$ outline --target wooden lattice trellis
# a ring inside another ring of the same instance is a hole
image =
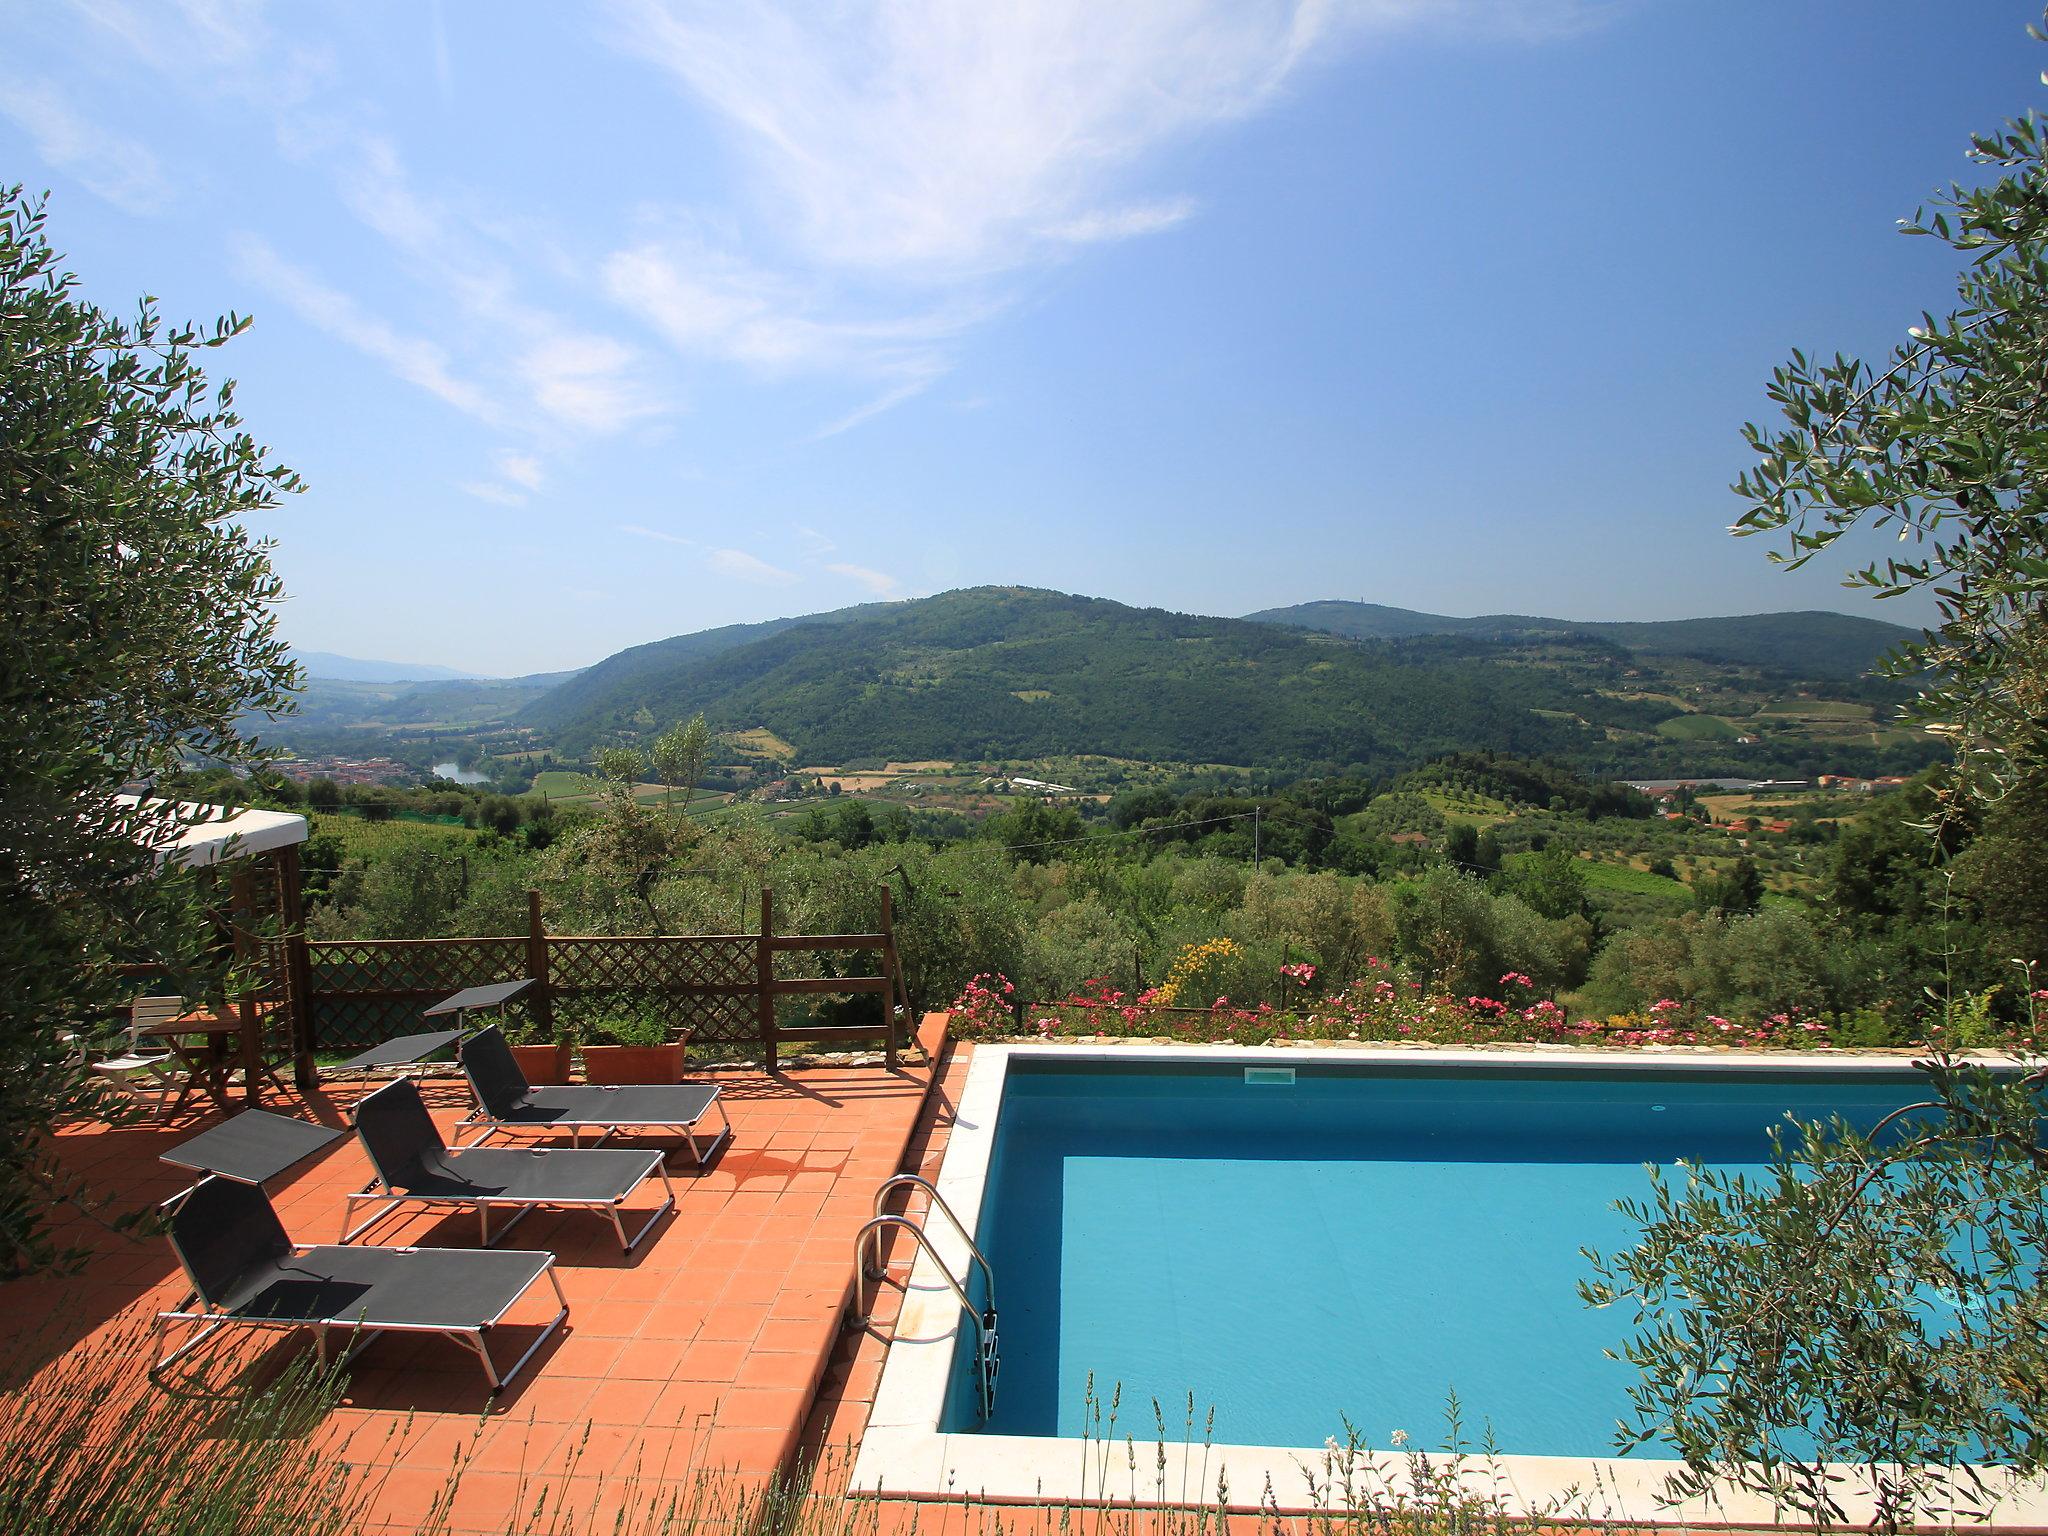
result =
[[[756,934],[680,936],[559,936],[543,930],[537,893],[529,897],[529,933],[523,936],[413,940],[297,941],[304,1051],[352,1051],[419,1029],[423,1007],[462,988],[522,978],[539,983],[517,1007],[540,1019],[574,1024],[603,1010],[655,1011],[672,1034],[705,1044],[761,1043],[772,1066],[779,1039],[886,1038],[890,1060],[907,1029],[908,1000],[895,950],[887,888],[882,893],[883,928],[879,933],[799,936],[773,934],[773,897],[763,892],[761,931]],[[870,1026],[780,1028],[775,1017],[777,999],[797,994],[880,993],[879,1023]],[[775,957],[785,952],[870,951],[879,955],[878,975],[834,978],[782,978],[776,974]]]
[[[462,988],[516,979],[527,975],[527,940],[515,937],[437,940],[325,941],[307,944],[309,1025],[315,1050],[354,1050],[419,1029],[422,1008]]]
[[[564,937],[548,942],[548,980],[557,1010],[573,1021],[602,1009],[623,1006],[639,1011],[654,1009],[673,1033],[688,1031],[693,1039],[707,1043],[732,1043],[759,1038],[757,937],[740,935],[642,938]]]

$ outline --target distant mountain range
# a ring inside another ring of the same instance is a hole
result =
[[[435,664],[371,660],[318,651],[294,650],[293,655],[304,667],[309,678],[347,682],[385,683],[476,679],[482,675]]]
[[[1590,636],[1611,642],[1641,656],[1682,657],[1759,668],[1794,676],[1849,678],[1866,675],[1883,655],[1920,632],[1873,619],[1822,610],[1656,621],[1575,621],[1523,615],[1491,615],[1457,618],[1356,601],[1324,600],[1247,614],[1250,621],[1281,624],[1359,639],[1394,639],[1443,634],[1495,640],[1538,637]]]
[[[1705,669],[1750,669],[1756,697],[1810,690],[1860,699],[1866,744],[1882,745],[1867,705],[1895,686],[1857,681],[1910,630],[1828,612],[1638,623],[1583,623],[1517,615],[1459,619],[1357,603],[1313,603],[1238,619],[1191,616],[1038,589],[987,587],[690,634],[624,650],[530,700],[511,717],[577,754],[607,740],[638,737],[701,710],[720,731],[764,728],[793,745],[802,762],[836,763],[865,758],[1018,759],[1077,753],[1196,764],[1392,768],[1460,748],[1557,755],[1644,768],[1699,748],[1658,727],[1696,708],[1680,698],[1726,684]],[[1719,720],[1712,728],[1733,743],[1748,729]]]
[[[334,730],[359,732],[372,729],[424,726],[463,731],[500,721],[575,676],[571,671],[506,678],[459,676],[437,679],[351,680],[310,672],[306,687],[299,696],[297,712],[263,725],[264,734],[273,740],[304,740],[307,736]]]

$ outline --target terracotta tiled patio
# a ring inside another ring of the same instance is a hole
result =
[[[492,1400],[473,1357],[441,1339],[396,1336],[375,1341],[355,1362],[345,1399],[322,1431],[347,1459],[388,1468],[376,1512],[395,1527],[413,1528],[460,1455],[467,1454],[451,1522],[457,1530],[511,1529],[522,1499],[548,1488],[550,1505],[608,1516],[629,1477],[643,1500],[712,1468],[758,1478],[792,1466],[799,1450],[856,1436],[879,1373],[879,1339],[841,1333],[853,1271],[852,1243],[882,1179],[942,1151],[947,1103],[924,1066],[860,1065],[780,1073],[717,1073],[736,1129],[732,1142],[701,1171],[680,1151],[670,1161],[679,1206],[632,1255],[622,1255],[609,1225],[591,1214],[540,1212],[527,1217],[504,1246],[554,1251],[571,1310],[568,1322],[509,1387]],[[163,1238],[129,1239],[80,1222],[69,1235],[96,1251],[82,1281],[28,1284],[8,1296],[11,1327],[47,1322],[54,1350],[127,1326],[183,1296],[183,1279]],[[171,1129],[68,1128],[58,1139],[64,1165],[134,1206],[166,1199],[190,1181],[157,1157],[214,1121],[186,1119]],[[332,1243],[340,1231],[345,1193],[364,1184],[368,1165],[352,1138],[275,1182],[270,1194],[296,1240]],[[366,1237],[373,1243],[474,1245],[474,1216],[398,1213]],[[360,1088],[331,1083],[306,1100],[268,1105],[340,1125]],[[425,1096],[445,1131],[469,1104],[453,1079],[428,1078]],[[883,1287],[884,1319],[895,1292]]]

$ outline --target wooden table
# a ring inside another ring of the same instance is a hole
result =
[[[197,1012],[137,1031],[137,1040],[159,1040],[180,1062],[186,1081],[170,1113],[174,1117],[194,1090],[204,1090],[223,1111],[230,1107],[229,1088],[238,1066],[243,1073],[246,1102],[260,1104],[258,1076],[268,1076],[281,1093],[285,1090],[276,1077],[253,1053],[233,1051],[232,1047],[244,1037],[244,1021],[233,1017],[222,1018],[206,1012]]]

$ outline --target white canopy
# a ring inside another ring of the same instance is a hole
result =
[[[227,808],[186,803],[155,802],[162,807],[163,833],[155,842],[156,863],[176,862],[192,867],[210,867],[223,859],[249,856],[304,842],[309,838],[309,822],[301,815],[250,808],[231,812]],[[123,796],[118,798],[131,805],[142,805],[139,797]]]

